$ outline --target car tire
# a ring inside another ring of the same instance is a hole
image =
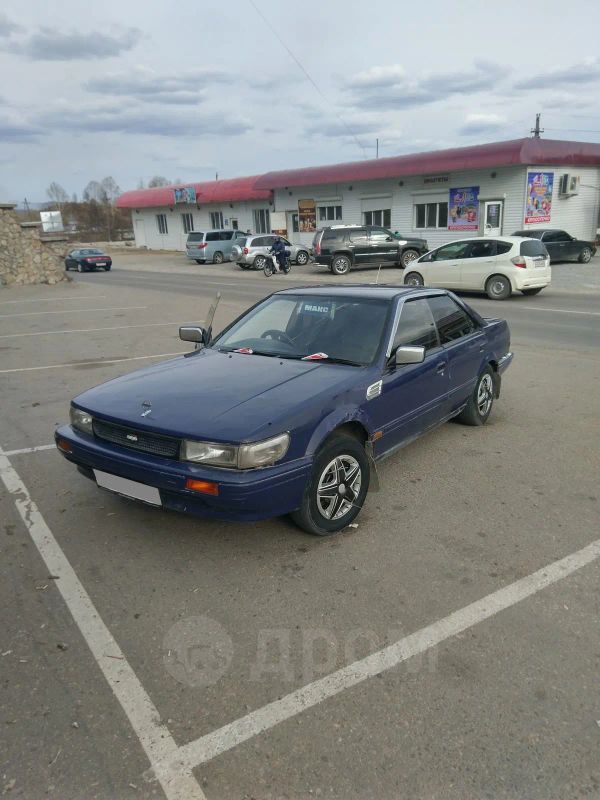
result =
[[[88,270],[80,263],[78,263],[77,266],[77,271],[80,273],[86,272]]]
[[[347,256],[341,255],[336,255],[333,259],[331,266],[331,272],[336,275],[342,275],[346,274],[350,271],[351,265],[351,261]]]
[[[536,295],[541,292],[543,287],[541,287],[537,288],[525,289],[521,290],[523,295],[527,296],[531,296]]]
[[[197,259],[195,259],[195,262],[198,264],[202,264],[203,262],[201,260]]]
[[[104,267],[104,270],[107,272],[111,270],[111,266],[108,266]]]
[[[263,255],[257,255],[254,260],[253,265],[255,269],[259,270],[263,270],[266,262],[266,257]]]
[[[351,436],[341,434],[330,437],[316,454],[312,471],[304,492],[301,507],[290,515],[298,526],[310,534],[321,536],[328,536],[336,533],[349,525],[359,513],[364,503],[370,481],[370,464],[364,447],[359,440]],[[345,475],[340,475],[340,470],[350,474],[350,493],[345,482]]]
[[[222,252],[220,251],[216,251],[213,256],[213,264],[220,264],[224,262],[224,256]]]
[[[400,263],[403,268],[409,267],[412,262],[419,258],[420,254],[415,250],[407,249],[401,255]]]
[[[493,300],[503,300],[507,299],[511,296],[512,290],[511,284],[509,279],[502,275],[492,275],[487,281],[485,287],[485,291],[488,297]]]
[[[307,264],[309,260],[309,255],[307,251],[302,250],[297,253],[296,258],[296,264],[301,266]]]
[[[249,265],[247,264],[239,264],[237,265],[241,268],[239,269],[247,270],[249,269]]]
[[[410,272],[405,276],[404,281],[404,285],[415,286],[424,286],[424,280],[421,274],[416,272]]]
[[[495,387],[494,373],[488,365],[479,375],[474,389],[465,408],[458,416],[457,419],[461,423],[472,426],[483,426],[487,421],[492,409],[494,399]]]
[[[590,247],[584,247],[581,251],[577,260],[581,263],[587,263],[591,260],[592,254]]]

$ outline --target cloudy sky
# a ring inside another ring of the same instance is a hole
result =
[[[597,33],[600,29],[600,4],[584,0],[546,0],[543,4],[511,0],[496,4],[441,0],[413,3],[392,0],[304,0],[292,3],[281,0],[231,0],[227,3],[185,0],[174,3],[143,1],[31,0],[27,3],[2,3],[0,21],[0,201],[45,201],[48,183],[55,181],[79,196],[89,180],[112,175],[124,191],[157,174],[186,181],[251,174],[272,169],[330,163],[375,157],[375,140],[379,136],[381,156],[527,136],[539,110],[547,137],[600,142],[600,62]]]

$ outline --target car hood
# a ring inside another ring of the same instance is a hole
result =
[[[325,396],[327,405],[337,402],[338,395],[352,387],[361,368],[331,364],[322,364],[254,355],[227,353],[206,349],[157,364],[107,382],[85,392],[75,398],[74,404],[101,418],[145,430],[151,430],[174,436],[229,442],[256,441],[303,424],[313,408],[322,409]]]

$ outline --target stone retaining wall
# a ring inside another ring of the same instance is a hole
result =
[[[14,212],[15,205],[9,204],[0,204],[0,286],[31,284],[41,283],[54,284],[67,279],[64,267],[64,257],[69,247],[66,237],[59,235],[44,235],[41,230],[41,223],[20,223]]]

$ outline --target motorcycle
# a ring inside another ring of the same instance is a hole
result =
[[[264,273],[266,277],[269,277],[277,271],[283,271],[283,273],[287,274],[291,271],[290,255],[290,251],[286,249],[284,252],[285,258],[284,262],[280,269],[275,255],[270,251],[268,255],[265,256]]]

